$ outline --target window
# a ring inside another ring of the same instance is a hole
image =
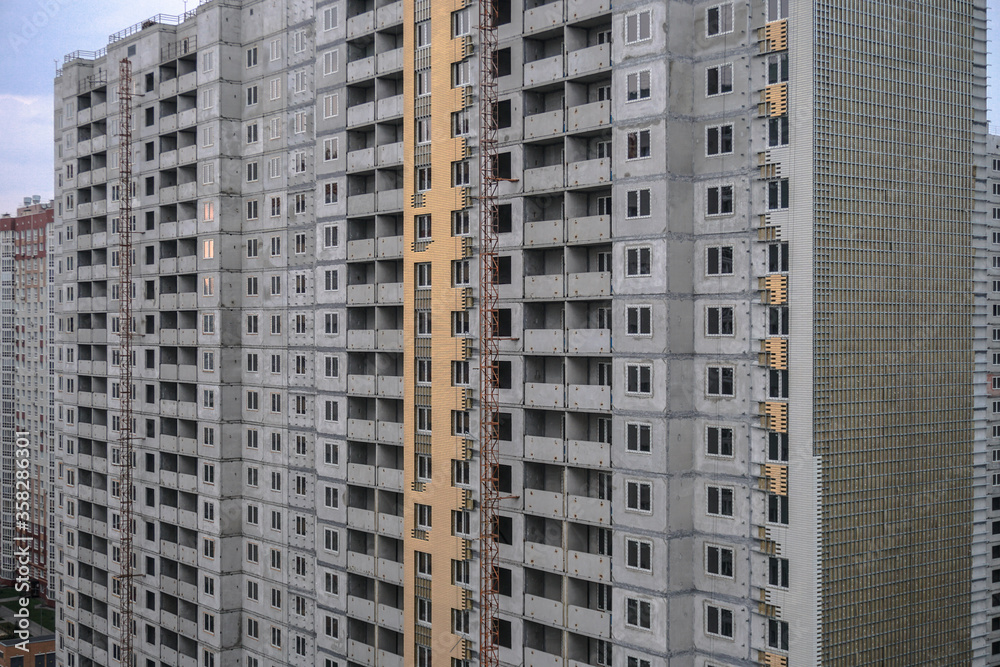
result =
[[[452,64],[452,87],[454,88],[472,84],[469,60],[463,60],[463,61]]]
[[[789,271],[789,247],[788,243],[779,243],[768,245],[768,272],[773,273],[780,273]]]
[[[768,11],[767,18],[768,22],[788,18],[788,10],[791,0],[768,0]]]
[[[723,246],[725,247],[709,247],[706,251],[707,258],[706,265],[706,275],[733,275],[733,247]]]
[[[651,91],[650,78],[651,74],[650,70],[642,70],[627,75],[627,103],[650,98],[650,89]]]
[[[258,296],[258,277],[253,276],[247,278],[247,287],[246,292],[247,296]]]
[[[428,455],[416,455],[416,477],[418,481],[425,482],[431,481],[432,477],[432,458]]]
[[[246,50],[246,68],[252,68],[258,64],[258,49],[256,46]]]
[[[452,534],[458,536],[465,536],[471,534],[471,513],[468,511],[461,510],[457,511],[452,511]]]
[[[788,437],[787,433],[768,432],[768,461],[788,462],[789,458]]]
[[[466,336],[470,335],[471,326],[470,313],[469,311],[452,311],[452,336]]]
[[[466,161],[452,162],[452,183],[453,187],[468,185],[470,184],[471,180],[470,162],[466,160]]]
[[[338,7],[336,6],[325,8],[323,14],[323,30],[328,31],[337,27],[339,23]]]
[[[706,447],[708,455],[712,456],[729,457],[733,457],[733,450],[734,432],[732,428],[715,426],[708,426],[706,432]]]
[[[254,220],[258,219],[258,200],[251,200],[246,202],[246,208],[247,220]]]
[[[459,37],[471,33],[472,28],[471,15],[469,10],[460,10],[452,13],[452,37]]]
[[[706,630],[707,634],[729,638],[733,638],[733,614],[732,610],[714,606],[715,605],[706,605]]]
[[[626,438],[627,450],[631,452],[648,453],[651,451],[651,425],[646,423],[628,423],[626,426]]]
[[[324,234],[323,238],[324,248],[336,247],[339,245],[338,238],[338,225],[327,225],[323,227]]]
[[[416,360],[417,372],[417,383],[423,385],[427,385],[431,384],[432,370],[432,364],[430,359],[423,359],[419,358]]]
[[[782,179],[768,182],[768,210],[780,210],[789,208],[789,179]]]
[[[707,394],[710,396],[734,396],[734,369],[731,367],[718,367],[712,366],[707,368]]]
[[[785,651],[789,650],[789,623],[775,619],[768,619],[768,647]]]
[[[780,398],[787,399],[789,396],[789,387],[788,370],[783,370],[771,369],[769,371],[768,398]]]
[[[471,234],[470,212],[466,209],[461,211],[452,211],[452,234],[455,236],[462,236]]]
[[[419,167],[416,171],[416,183],[417,191],[421,192],[431,189],[431,167],[427,166],[428,167]]]
[[[734,577],[733,573],[734,553],[733,549],[714,545],[706,545],[706,571],[710,574],[730,578]]]
[[[647,630],[651,628],[651,603],[646,600],[641,600],[634,598],[626,598],[626,625],[635,628],[645,629]]]
[[[325,138],[323,141],[323,151],[324,161],[329,161],[337,159],[339,154],[339,138],[335,137],[330,138]]]
[[[631,190],[627,192],[626,202],[627,204],[626,217],[631,219],[649,217],[651,213],[650,189],[641,189],[639,190]]]
[[[421,597],[417,597],[417,624],[430,627],[432,616],[431,600]]]
[[[416,46],[418,48],[429,46],[431,42],[431,38],[430,21],[428,20],[418,22],[415,26]]]
[[[452,136],[456,137],[461,136],[468,135],[470,131],[470,111],[458,111],[451,114],[452,122]]]
[[[471,265],[469,260],[457,260],[452,262],[453,276],[453,286],[463,286],[471,284]]]
[[[324,275],[324,287],[325,291],[335,291],[339,289],[339,274],[337,270],[325,270]]]
[[[431,73],[429,69],[426,69],[415,72],[415,82],[416,94],[418,97],[430,95],[431,93]]]
[[[706,34],[710,37],[728,33],[733,31],[733,7],[731,3],[728,3],[714,7],[707,8],[706,25]]]
[[[647,571],[651,571],[651,560],[652,543],[648,541],[626,538],[626,564],[629,568]]]
[[[651,39],[651,10],[646,10],[640,12],[626,15],[625,20],[625,40],[626,44],[633,44]]]
[[[644,130],[633,131],[627,133],[627,159],[631,160],[649,158],[651,153],[650,144],[650,130],[646,129]]]
[[[432,415],[430,407],[422,407],[418,406],[416,409],[417,423],[417,431],[428,433],[432,431]]]
[[[275,100],[280,99],[281,95],[281,78],[274,78],[269,81],[269,97],[271,101]]]
[[[734,493],[732,488],[725,487],[709,486],[707,489],[707,514],[714,516],[732,517],[734,510],[733,499]]]
[[[323,99],[323,108],[324,118],[331,118],[337,116],[339,113],[339,95],[335,93],[325,95]]]
[[[789,123],[787,115],[775,118],[768,119],[768,146],[773,147],[780,146],[789,144]]]
[[[647,482],[629,481],[626,481],[626,508],[630,511],[646,513],[651,513],[652,509],[651,504],[651,484]]]
[[[323,58],[323,74],[326,76],[333,74],[339,71],[339,51],[335,49],[324,53]]]
[[[431,237],[431,215],[416,215],[414,221],[415,221],[416,235],[416,240],[429,240]]]
[[[626,306],[627,324],[626,335],[637,336],[647,336],[651,335],[651,306],[647,305],[641,305],[637,306]]]
[[[778,53],[768,57],[768,84],[775,84],[789,81],[789,76],[788,53]]]
[[[789,560],[784,558],[769,557],[769,577],[768,579],[769,585],[782,588],[789,588]]]
[[[730,93],[733,91],[733,65],[730,63],[727,64],[711,67],[706,70],[706,96],[712,96]]]
[[[416,312],[417,328],[417,336],[422,337],[427,337],[431,336],[432,330],[432,324],[431,311],[427,310],[419,310]]]
[[[258,101],[258,87],[255,85],[246,88],[246,102],[247,106],[257,105]]]
[[[778,307],[769,307],[767,327],[769,336],[787,336],[789,333],[789,313],[787,305]]]
[[[328,335],[335,335],[339,333],[339,319],[337,313],[324,313],[324,332]]]
[[[258,162],[254,161],[247,163],[245,168],[246,182],[256,182],[258,179]]]
[[[415,504],[416,524],[418,530],[431,530],[431,508],[429,505],[419,504]]]
[[[651,275],[651,249],[648,247],[634,247],[626,249],[626,275],[629,277],[642,277]]]
[[[339,198],[338,193],[338,184],[335,182],[328,182],[324,184],[324,203],[328,205],[337,203]]]
[[[726,306],[714,306],[707,308],[706,315],[706,335],[711,336],[734,336],[734,308]]]
[[[706,129],[706,154],[710,156],[724,154],[729,154],[733,152],[733,125],[724,125],[722,126],[711,126]]]
[[[325,550],[333,552],[339,551],[339,535],[338,531],[327,528],[324,531],[324,546]]]
[[[725,185],[723,186],[715,186],[707,188],[707,216],[733,214],[733,185]]]
[[[779,495],[769,494],[767,498],[768,512],[768,522],[776,524],[785,525],[789,525],[789,508],[788,497]]]
[[[626,364],[626,393],[632,394],[649,396],[652,392],[651,385],[652,366],[648,364]]]
[[[470,625],[470,614],[467,610],[452,609],[452,631],[456,634],[470,634],[471,630]]]

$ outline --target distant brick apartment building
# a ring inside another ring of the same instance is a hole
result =
[[[48,233],[54,219],[53,204],[35,196],[25,198],[15,215],[4,215],[0,220],[0,327],[2,331],[0,377],[2,428],[3,488],[0,551],[0,584],[12,584],[16,577],[15,534],[30,536],[30,575],[33,593],[53,599],[50,575],[49,539],[53,483],[53,379],[49,357],[51,304],[49,255],[47,251]],[[26,531],[15,532],[14,496],[15,446],[18,432],[25,434],[30,452],[30,520]]]

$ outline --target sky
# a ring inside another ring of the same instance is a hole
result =
[[[108,36],[159,13],[177,15],[196,6],[199,0],[72,0],[0,0],[0,117],[3,121],[0,137],[0,213],[13,213],[24,197],[37,194],[47,201],[53,194],[52,90],[55,70],[65,54],[78,50],[94,51],[106,45]],[[989,72],[991,84],[989,91],[990,121],[994,132],[1000,133],[1000,0],[989,0],[990,36]]]

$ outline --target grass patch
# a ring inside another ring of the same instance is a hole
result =
[[[55,615],[54,610],[50,608],[40,599],[32,599],[29,603],[29,620],[40,625],[50,631],[54,631],[55,625]],[[6,600],[1,603],[4,607],[16,612],[20,609],[20,604],[18,599]]]
[[[19,597],[20,593],[19,593],[12,587],[0,587],[0,600],[13,597]]]

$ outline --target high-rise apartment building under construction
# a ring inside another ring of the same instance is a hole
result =
[[[491,0],[485,9],[469,0],[210,0],[182,16],[157,16],[111,36],[106,49],[69,54],[56,79],[56,315],[59,661],[68,667],[120,664],[123,651],[121,505],[120,396],[132,396],[132,643],[137,667],[401,666],[662,667],[989,664],[1000,630],[990,593],[988,447],[1000,443],[987,432],[987,323],[989,208],[986,189],[1000,184],[986,157],[986,1],[766,0],[712,1]],[[131,133],[118,122],[121,59],[132,63]],[[120,183],[120,141],[130,135],[131,184]],[[133,388],[120,386],[120,366],[131,363]],[[121,299],[130,299],[133,322],[119,321]],[[131,263],[132,287],[118,285],[124,263]],[[131,360],[120,341],[131,326]]]

